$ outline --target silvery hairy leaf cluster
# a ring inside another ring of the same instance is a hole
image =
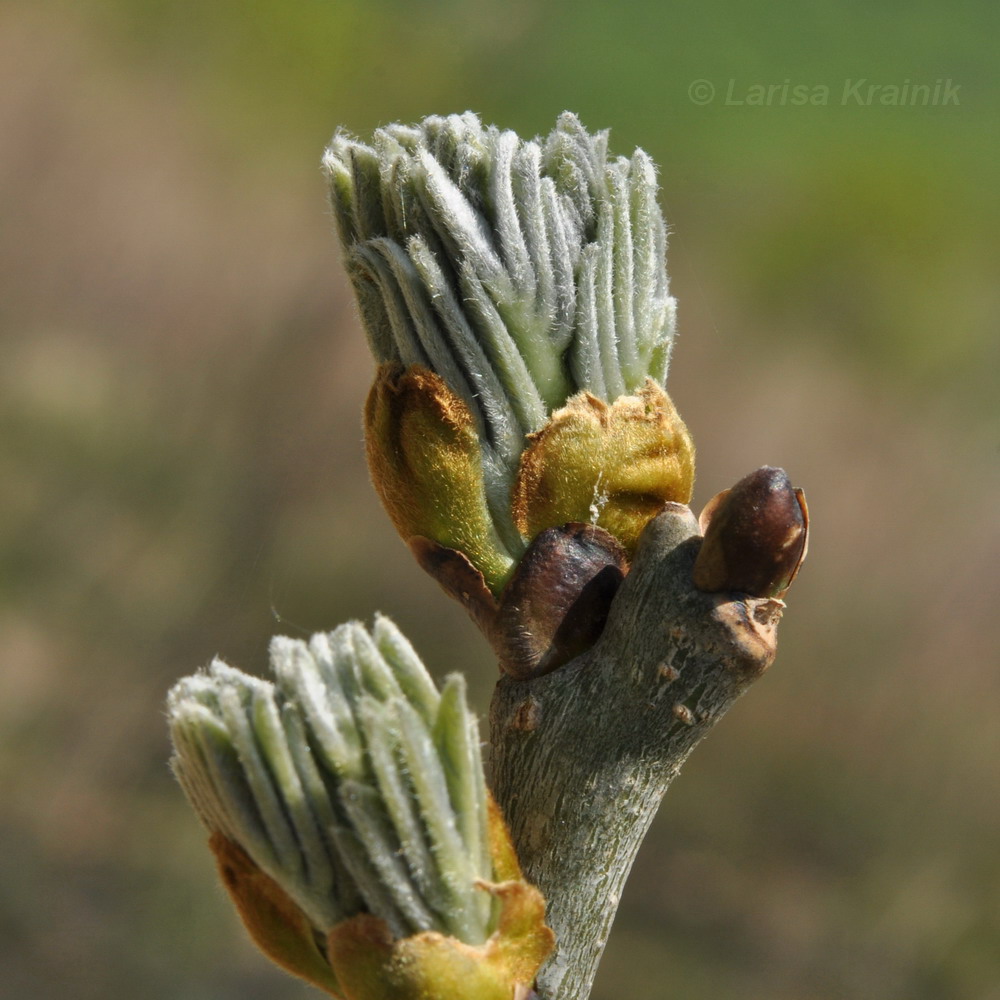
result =
[[[651,159],[639,148],[629,157],[608,157],[608,132],[588,134],[574,114],[564,113],[549,136],[528,140],[483,123],[471,113],[426,119],[416,126],[390,125],[376,131],[369,145],[338,131],[324,157],[334,213],[373,354],[378,361],[424,366],[439,374],[470,408],[479,427],[487,492],[493,510],[505,507],[526,435],[538,431],[568,398],[583,389],[608,402],[637,389],[647,377],[665,383],[675,326],[675,301],[670,297],[665,266],[666,227],[656,200],[656,171]]]
[[[257,867],[281,886],[321,935],[352,915],[368,912],[384,920],[396,938],[432,929],[476,945],[492,933],[493,903],[480,882],[493,876],[487,833],[487,801],[477,725],[466,706],[464,678],[452,674],[439,692],[407,640],[388,619],[378,616],[371,632],[354,622],[305,642],[280,637],[273,640],[270,653],[274,682],[261,681],[216,659],[207,670],[179,681],[169,694],[168,713],[175,754],[171,765],[205,826],[242,848]]]

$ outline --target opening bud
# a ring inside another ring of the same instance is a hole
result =
[[[378,617],[371,632],[354,622],[306,642],[276,637],[270,650],[275,683],[254,678],[217,660],[205,671],[180,681],[169,694],[168,709],[176,775],[208,831],[222,878],[254,942],[279,965],[337,997],[353,1000],[448,1000],[462,994],[461,983],[482,984],[466,995],[507,1000],[519,984],[529,985],[553,944],[540,892],[523,880],[502,817],[486,791],[477,725],[466,704],[464,679],[456,673],[438,690],[408,642],[387,619]]]

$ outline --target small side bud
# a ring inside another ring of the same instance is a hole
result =
[[[730,489],[718,494],[705,507],[700,517],[700,526],[705,536],[692,572],[695,586],[706,592],[737,591],[757,597],[781,598],[788,589],[806,555],[808,535],[808,511],[803,492],[793,487],[783,469],[765,466],[746,476]]]

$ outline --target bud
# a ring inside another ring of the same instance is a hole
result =
[[[696,587],[707,592],[736,591],[759,597],[781,598],[792,583],[806,554],[808,538],[808,511],[802,490],[793,488],[783,469],[763,467],[741,479],[733,488],[717,494],[702,511],[700,524],[704,539],[694,564],[693,577]]]
[[[383,617],[370,633],[355,622],[304,643],[278,637],[270,647],[275,683],[255,679],[216,660],[209,669],[175,684],[168,700],[174,771],[207,829],[223,880],[254,942],[279,965],[335,996],[359,1000],[429,1000],[455,997],[455,982],[483,983],[482,997],[510,997],[518,984],[530,985],[553,944],[539,892],[523,880],[503,822],[485,787],[477,726],[466,705],[463,678],[453,674],[439,692],[405,638]]]
[[[567,112],[547,137],[526,141],[465,114],[378,129],[369,146],[338,131],[324,157],[334,213],[370,346],[380,368],[366,411],[366,438],[371,475],[396,527],[426,568],[442,569],[441,585],[464,602],[489,637],[500,636],[490,604],[502,605],[516,568],[541,532],[584,523],[608,532],[629,555],[644,527],[669,502],[688,502],[693,478],[693,451],[689,435],[664,389],[674,335],[675,309],[665,270],[666,226],[656,203],[656,170],[643,150],[618,159],[607,155],[608,133],[590,134]]]

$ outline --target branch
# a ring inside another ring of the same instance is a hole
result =
[[[556,933],[557,949],[539,975],[537,988],[543,1000],[584,1000],[588,997],[628,872],[665,791],[694,746],[774,659],[777,624],[784,606],[780,600],[728,593],[710,595],[693,587],[692,568],[701,544],[697,523],[688,508],[674,503],[646,527],[630,572],[613,603],[604,635],[590,651],[553,673],[524,682],[504,676],[497,686],[491,705],[492,787],[510,828],[526,877],[540,888],[547,901],[547,921]]]
[[[370,636],[356,623],[305,644],[278,639],[272,649],[277,683],[258,681],[220,663],[176,686],[169,702],[178,776],[209,829],[225,881],[255,941],[276,961],[338,997],[366,1000],[524,1000],[536,979],[541,1000],[586,1000],[634,857],[666,789],[693,747],[772,660],[783,597],[805,555],[809,520],[804,498],[781,469],[761,468],[710,501],[697,524],[689,509],[695,461],[691,437],[663,387],[675,331],[665,268],[665,223],[656,205],[655,168],[644,153],[610,158],[606,133],[590,134],[568,113],[545,139],[524,141],[465,114],[376,130],[371,147],[338,131],[324,159],[340,235],[378,371],[365,408],[366,449],[373,482],[396,528],[423,567],[467,609],[494,647],[504,674],[491,705],[493,787],[514,841],[486,795],[477,742],[455,678],[438,694],[405,640],[382,620]]]

